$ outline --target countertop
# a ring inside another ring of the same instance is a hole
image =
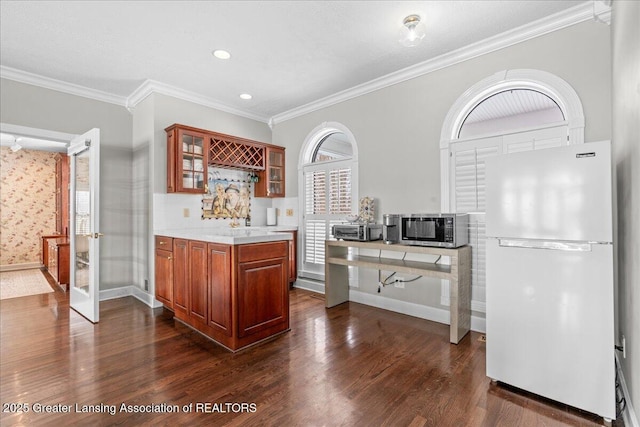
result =
[[[293,240],[293,235],[289,231],[296,231],[298,226],[284,226],[238,227],[239,228],[223,227],[196,229],[178,229],[158,230],[154,232],[155,235],[216,243],[235,245],[253,243],[287,240]]]

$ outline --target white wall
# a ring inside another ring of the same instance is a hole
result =
[[[299,196],[297,176],[293,173],[298,162],[301,146],[310,131],[325,121],[339,122],[351,130],[357,141],[359,153],[359,192],[361,196],[372,196],[376,198],[377,220],[386,212],[440,212],[440,159],[439,144],[441,128],[447,112],[458,97],[475,83],[501,70],[510,69],[538,69],[552,73],[562,78],[572,85],[582,100],[586,121],[585,137],[587,141],[611,138],[611,107],[610,28],[606,25],[594,22],[586,22],[397,84],[275,125],[272,143],[286,147],[287,177],[287,196]],[[405,290],[390,289],[385,293],[393,298],[436,306],[440,303],[440,287],[419,282],[408,284]],[[377,273],[360,271],[360,291],[377,294]]]
[[[614,1],[613,6],[612,26],[613,82],[613,155],[616,172],[615,180],[617,188],[617,232],[616,241],[618,265],[617,277],[619,334],[626,336],[627,356],[625,360],[619,353],[625,380],[631,396],[631,403],[637,414],[640,409],[640,223],[640,144],[640,2],[630,1]]]
[[[9,124],[73,134],[81,134],[92,128],[101,128],[101,206],[100,227],[105,236],[100,241],[100,290],[130,285],[132,281],[131,252],[132,243],[131,212],[131,165],[132,117],[124,107],[13,81],[0,78],[0,122]]]

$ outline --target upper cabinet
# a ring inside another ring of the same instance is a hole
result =
[[[285,197],[285,152],[283,147],[266,146],[266,157],[267,161],[265,170],[258,173],[259,180],[255,185],[255,197]]]
[[[285,193],[284,188],[285,165],[284,148],[242,138],[187,126],[175,124],[165,129],[167,136],[167,192],[172,192],[203,194],[207,192],[208,172],[208,167],[218,167],[252,171],[258,171],[259,181],[255,184],[254,197],[284,197]]]
[[[196,193],[198,194],[205,193],[207,181],[207,168],[208,164],[207,153],[209,146],[207,134],[196,129],[174,125],[166,129],[167,133],[167,192]]]

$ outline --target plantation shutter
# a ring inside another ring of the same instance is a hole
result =
[[[344,223],[346,215],[351,213],[353,208],[352,179],[352,169],[343,161],[313,164],[305,167],[303,172],[305,185],[304,194],[304,215],[303,258],[300,275],[322,280],[324,276],[324,269],[325,253],[324,248],[325,240],[331,236],[331,227],[335,224]]]
[[[485,218],[486,198],[485,175],[485,162],[487,158],[498,154],[541,149],[566,145],[568,128],[566,123],[550,125],[545,128],[456,142],[451,144],[451,178],[450,182],[452,211],[459,213],[469,213],[469,241],[472,248],[472,311],[483,311],[486,299],[486,229]]]
[[[452,144],[453,180],[451,187],[453,191],[452,198],[455,212],[463,213],[484,212],[486,199],[485,194],[485,159],[502,151],[502,137],[495,137],[468,141]]]

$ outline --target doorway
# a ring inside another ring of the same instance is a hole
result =
[[[26,278],[30,272],[43,266],[48,269],[50,282],[54,281],[65,286],[73,286],[77,266],[82,265],[81,273],[88,264],[93,252],[95,261],[90,280],[83,280],[82,290],[93,284],[94,290],[91,295],[96,315],[80,312],[91,321],[97,321],[98,287],[97,243],[84,245],[90,229],[92,238],[98,238],[97,221],[89,227],[77,227],[74,211],[62,217],[59,213],[75,205],[75,197],[71,200],[68,182],[76,162],[72,162],[72,168],[63,174],[59,173],[60,159],[66,160],[67,147],[71,144],[84,144],[88,138],[93,140],[94,152],[99,153],[99,134],[97,129],[79,137],[68,134],[1,123],[3,160],[11,155],[22,162],[22,167],[10,168],[3,167],[3,172],[14,174],[2,180],[13,184],[9,191],[3,191],[3,198],[16,198],[6,203],[19,208],[10,212],[2,211],[10,216],[3,223],[11,224],[12,233],[3,233],[3,254],[19,252],[14,248],[26,247],[26,254],[21,262],[12,259],[2,268],[23,271]],[[95,176],[99,176],[99,156],[90,164]],[[89,168],[84,168],[80,159],[78,171],[87,176],[86,182],[93,181],[88,175]],[[78,239],[73,238],[76,228],[81,234]],[[87,189],[81,186],[80,194],[88,193]],[[99,188],[96,179],[92,189]],[[95,214],[99,210],[95,204]],[[81,262],[77,265],[76,258]]]

